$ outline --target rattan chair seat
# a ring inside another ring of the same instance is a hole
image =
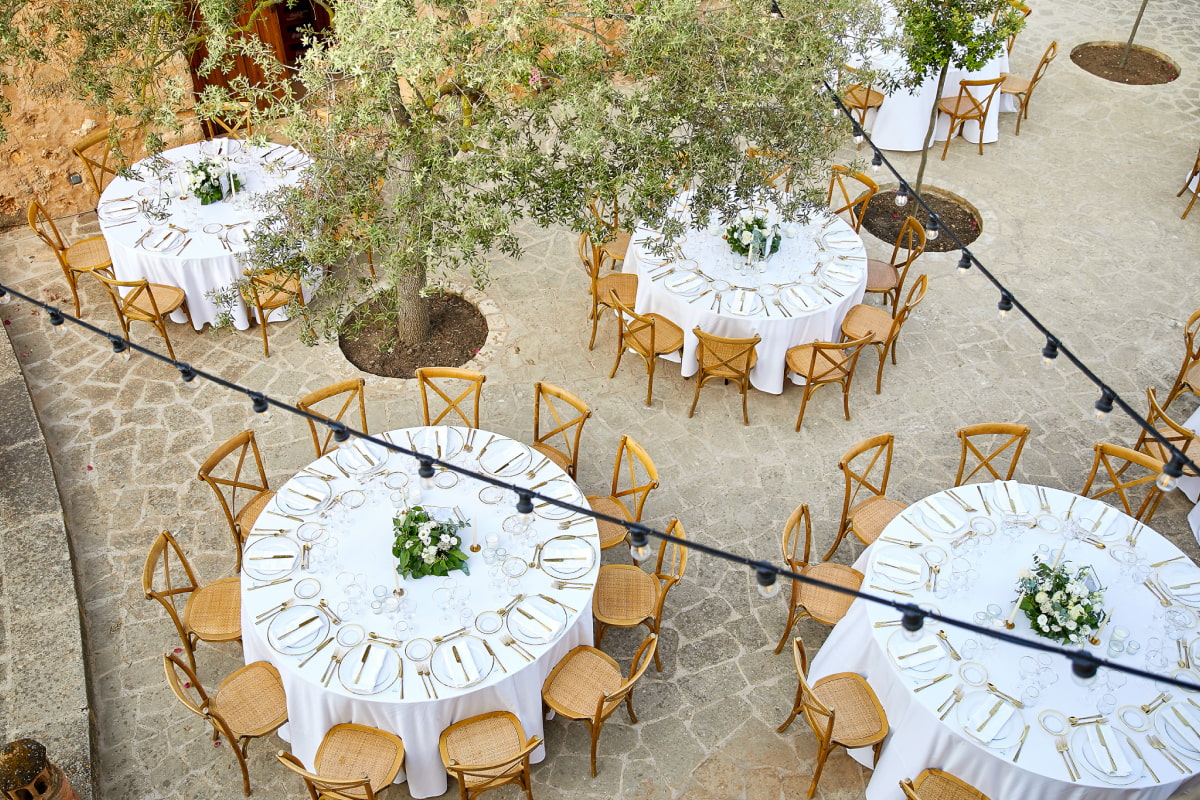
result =
[[[622,517],[627,520],[633,520],[628,510],[621,502],[610,496],[587,496],[587,501],[592,510],[615,517]],[[602,520],[598,522],[601,545],[602,549],[612,546],[625,538],[627,531],[625,527]]]
[[[899,281],[899,272],[895,266],[885,261],[868,259],[868,271],[867,292],[885,292],[896,287]]]
[[[893,318],[888,312],[880,308],[863,304],[859,304],[850,309],[842,323],[841,329],[846,337],[852,339],[857,339],[873,332],[872,344],[882,344],[887,341],[888,335],[893,325]]]
[[[1023,94],[1029,90],[1031,83],[1030,79],[1011,74],[1006,74],[1005,79],[1000,91],[1004,93],[1015,94]]]
[[[570,458],[560,450],[544,443],[536,443],[530,446],[536,452],[550,459],[556,465],[565,471],[569,471],[571,464]]]
[[[230,675],[220,684],[217,694],[210,698],[210,709],[222,717],[236,736],[262,736],[280,727],[288,718],[285,693],[278,671],[266,661],[258,661],[242,667]]]
[[[911,785],[912,792],[922,800],[990,800],[986,795],[955,776],[938,769],[925,769]],[[910,789],[902,786],[907,794]]]
[[[848,107],[859,109],[876,107],[881,106],[885,99],[885,94],[860,84],[855,84],[845,90],[842,96],[843,101]]]
[[[801,583],[799,591],[799,603],[816,621],[830,626],[834,625],[844,617],[855,597],[813,585]],[[864,577],[862,573],[848,566],[827,562],[802,568],[801,574],[835,585],[856,590],[861,587]]]
[[[654,319],[654,355],[670,353],[683,348],[684,334],[681,328],[667,318],[655,313],[651,313],[644,316]],[[627,335],[626,344],[632,346],[636,351],[644,355],[650,355],[651,336],[649,327],[633,331]]]
[[[277,309],[285,306],[302,292],[299,280],[293,276],[283,281],[280,289],[259,290],[260,307],[265,310]]]
[[[616,261],[624,261],[631,241],[631,232],[621,229],[615,229],[613,239],[600,245],[601,252],[606,256]]]
[[[491,716],[478,719],[469,725],[451,730],[444,740],[446,752],[457,764],[470,765],[481,765],[504,761],[520,751],[525,743],[519,732],[505,716]],[[477,774],[468,774],[460,776],[469,785],[481,784],[503,775],[520,773],[523,765],[519,762],[506,767],[479,770]]]
[[[848,518],[855,534],[866,544],[874,542],[891,521],[898,515],[906,509],[906,504],[881,496],[873,496],[854,506],[848,514]]]
[[[394,780],[403,761],[404,751],[402,740],[393,734],[367,726],[352,724],[336,725],[324,738],[315,759],[315,772],[324,778],[344,780],[361,779],[364,774],[369,777],[372,791],[380,792]],[[349,789],[343,793],[353,797],[367,797],[364,789]]]
[[[243,532],[243,538],[252,529],[258,517],[275,495],[275,491],[263,491],[256,495],[242,507],[236,516],[235,521]]]
[[[634,307],[638,286],[638,277],[631,273],[617,273],[598,278],[596,285],[596,293],[602,305],[609,296],[614,291],[621,302],[630,307]]]
[[[232,641],[240,638],[240,606],[241,592],[240,577],[234,576],[220,579],[193,591],[188,597],[183,616],[183,623],[186,628],[204,641]]]
[[[888,731],[886,720],[878,712],[876,698],[864,679],[853,673],[840,673],[818,680],[813,686],[813,693],[824,706],[835,710],[832,740],[849,748],[869,746],[880,740]]]
[[[83,239],[66,248],[65,255],[73,270],[80,271],[90,271],[94,269],[111,266],[111,258],[104,236],[97,236]]]
[[[945,113],[957,116],[963,116],[973,113],[975,109],[974,104],[969,97],[961,95],[953,97],[945,97],[940,100],[939,105],[939,110]]]
[[[543,688],[543,697],[556,712],[574,719],[580,719],[594,715],[600,698],[606,693],[612,694],[619,689],[624,681],[619,665],[608,655],[594,648],[582,647],[574,651],[564,665]]]
[[[813,375],[808,374],[813,360],[813,345],[799,345],[788,349],[785,357],[787,368],[794,373],[802,376],[811,381],[819,382],[827,378],[836,377],[839,365],[844,364],[848,357],[845,352],[830,352],[828,359],[822,359],[817,365],[817,374]]]
[[[142,293],[125,311],[126,317],[143,321],[153,321],[159,318],[151,304],[151,298],[148,294],[153,296],[153,301],[162,316],[172,312],[180,307],[186,299],[185,293],[177,287],[162,284],[148,283],[148,293]]]
[[[636,566],[615,564],[601,566],[593,598],[593,615],[603,623],[625,627],[632,627],[653,614],[658,594],[658,582],[651,576]]]

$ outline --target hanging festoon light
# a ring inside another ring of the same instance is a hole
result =
[[[1014,307],[1012,294],[1002,289],[1000,299],[997,305],[998,311],[998,318],[1002,321],[1006,319],[1009,313]]]
[[[0,305],[6,305],[10,303],[12,299],[11,295],[9,294],[7,290],[0,288]]]
[[[249,395],[252,401],[252,407],[254,411],[258,416],[260,422],[265,423],[269,421],[271,417],[270,405],[264,393],[252,391]]]
[[[54,308],[48,312],[49,322],[55,333],[60,335],[66,332],[64,315],[58,309]]]
[[[883,165],[883,157],[881,152],[877,149],[875,149],[874,154],[871,161],[871,165],[870,169],[872,173],[878,173]]]
[[[939,238],[940,232],[940,218],[935,214],[931,213],[925,228],[926,237],[928,241],[933,241]]]
[[[773,566],[765,562],[758,562],[755,566],[757,588],[760,595],[765,598],[769,599],[779,595],[780,587],[777,581],[777,572]]]
[[[432,490],[434,487],[434,468],[431,457],[419,457],[419,467],[418,472],[420,487],[425,490]]]
[[[639,562],[647,558],[650,552],[648,544],[649,540],[648,530],[645,526],[638,524],[629,525],[630,547],[631,556],[635,561]]]
[[[126,362],[130,360],[131,354],[126,341],[120,337],[109,333],[108,337],[110,341],[114,358],[118,360]]]
[[[1156,485],[1163,491],[1170,491],[1176,487],[1178,478],[1182,476],[1183,472],[1183,457],[1178,451],[1174,451],[1169,459],[1164,465],[1160,474],[1156,479]]]
[[[1095,419],[1100,422],[1104,422],[1113,409],[1114,401],[1114,394],[1108,388],[1102,389],[1102,394],[1095,404]]]
[[[857,121],[852,122],[853,141],[856,146],[860,146],[864,140],[865,136],[863,129]]]
[[[1046,343],[1042,350],[1043,366],[1048,369],[1053,367],[1059,354],[1059,342],[1057,338],[1053,336],[1047,336]]]
[[[186,387],[196,389],[200,383],[196,380],[197,374],[191,365],[185,362],[179,362],[177,365],[180,375],[181,380]]]
[[[961,251],[961,255],[957,265],[957,271],[960,276],[965,275],[971,268],[973,258],[969,250],[965,248]]]
[[[327,424],[332,433],[332,437],[339,445],[349,441],[350,437],[349,431],[345,424],[339,421],[334,420],[330,420]]]
[[[917,606],[909,604],[903,608],[902,618],[901,623],[904,637],[910,641],[915,641],[921,639],[921,634],[925,620],[925,612]]]
[[[1088,652],[1080,650],[1070,655],[1072,674],[1072,679],[1078,684],[1085,687],[1089,686],[1095,681],[1099,666],[1099,660]]]
[[[903,208],[909,203],[909,189],[907,183],[903,181],[901,181],[894,198],[894,204],[898,207]]]

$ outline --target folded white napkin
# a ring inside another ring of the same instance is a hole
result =
[[[361,664],[362,668],[358,680],[354,682],[355,688],[362,689],[370,689],[375,687],[380,673],[385,664],[387,655],[385,647],[380,645],[368,645],[370,651],[365,664]],[[350,667],[358,673],[359,665],[351,663]]]
[[[792,287],[785,293],[785,298],[795,309],[803,311],[810,311],[817,308],[818,304],[815,298],[803,287]]]
[[[899,582],[911,584],[921,580],[922,572],[918,564],[910,564],[897,558],[894,553],[887,557],[892,560],[885,562],[877,561],[875,565],[875,572]],[[900,567],[907,567],[914,571],[910,572]]]
[[[922,647],[928,646],[928,644],[923,644],[919,646],[914,646],[907,648],[902,652],[896,652],[897,662],[902,668],[909,669],[940,659],[946,654],[941,647],[935,644],[932,649],[906,658],[902,657],[909,653],[914,653]]]
[[[670,291],[680,294],[686,294],[697,290],[708,281],[695,274],[687,275],[682,279],[667,286]]]
[[[249,557],[250,559],[265,558],[269,560],[258,561],[256,560],[252,568],[254,572],[265,575],[291,570],[295,561],[295,555],[290,553],[286,554],[280,553],[277,555],[287,555],[287,558],[269,558],[275,554],[267,552],[260,552]]]
[[[1016,513],[1021,514],[1028,513],[1028,509],[1025,503],[1020,484],[1015,481],[1006,481],[1005,487],[1009,495],[1012,499],[1012,503],[1016,508]]]
[[[1104,741],[1107,745],[1107,750],[1101,743],[1099,738],[1101,725],[1085,725],[1084,730],[1092,756],[1092,763],[1102,771],[1111,776],[1119,777],[1128,775],[1133,771],[1117,741],[1117,735],[1112,729],[1105,726]],[[1113,760],[1108,759],[1110,753]]]
[[[944,525],[945,521],[942,517],[948,518],[954,526],[953,530],[956,530],[964,524],[966,520],[960,507],[948,501],[945,498],[933,497],[928,500],[929,505],[941,512],[939,516],[935,514]]]
[[[844,268],[840,268],[836,266],[826,266],[825,271],[826,275],[850,281],[857,280],[860,275],[857,271],[850,271]]]
[[[314,641],[322,631],[322,626],[319,619],[310,623],[291,636],[286,639],[281,640],[280,644],[293,649],[298,649]]]
[[[931,506],[921,505],[916,510],[917,514],[923,522],[926,528],[930,528],[939,533],[948,535],[954,532],[958,527],[947,523]]]
[[[989,695],[969,718],[965,727],[968,734],[972,737],[986,744],[996,737],[1016,710],[1014,706],[997,698],[994,699]],[[983,724],[989,714],[996,703],[1001,703],[995,713],[987,723]],[[983,723],[982,730],[977,729]]]
[[[479,670],[470,647],[465,645],[460,647],[456,644],[451,644],[450,651],[446,655],[447,667],[457,672],[465,671],[468,683],[474,683],[479,677]],[[458,666],[459,662],[453,657],[456,651],[463,667]]]
[[[560,621],[543,613],[534,603],[530,603],[523,607],[530,615],[550,629],[550,635],[556,634],[561,626]]]
[[[1163,717],[1173,736],[1181,743],[1185,744],[1194,751],[1200,752],[1200,739],[1179,718],[1178,714],[1184,714],[1193,727],[1200,730],[1200,722],[1191,714],[1186,711],[1180,710],[1180,706],[1176,705],[1168,709],[1161,709],[1159,712]]]

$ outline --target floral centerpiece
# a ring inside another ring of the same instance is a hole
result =
[[[403,516],[394,519],[395,540],[392,554],[398,559],[397,572],[405,577],[420,578],[430,575],[445,576],[452,570],[461,570],[468,574],[467,555],[460,549],[461,539],[456,533],[468,523],[460,521],[440,521],[433,519],[425,509],[418,505],[406,511]]]
[[[210,159],[205,159],[195,163],[188,163],[183,172],[183,182],[185,189],[200,199],[202,206],[223,200],[227,195],[243,189],[244,185],[240,178],[226,166]]]
[[[779,251],[782,238],[780,234],[778,225],[768,225],[766,217],[751,210],[742,210],[737,221],[726,228],[725,237],[734,253],[746,257],[752,254],[765,258]]]
[[[1095,584],[1091,566],[1080,567],[1073,572],[1066,567],[1068,562],[1052,567],[1035,555],[1033,568],[1020,570],[1016,587],[1021,593],[1019,608],[1025,612],[1035,633],[1047,638],[1066,644],[1082,644],[1098,628],[1103,617],[1103,591],[1099,588],[1092,588]]]

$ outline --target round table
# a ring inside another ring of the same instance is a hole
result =
[[[225,307],[213,302],[208,292],[227,288],[244,276],[247,243],[262,213],[248,202],[253,194],[268,192],[296,182],[309,158],[293,147],[270,144],[259,148],[234,139],[218,139],[183,145],[137,163],[133,170],[144,179],[118,176],[105,188],[98,206],[99,223],[111,255],[114,273],[119,280],[145,280],[184,289],[194,328],[200,331],[205,324],[216,324]],[[244,187],[237,196],[205,205],[189,195],[182,173],[187,166],[207,159],[238,176]],[[243,330],[249,327],[250,315],[239,295],[230,310],[234,326]],[[166,217],[152,220],[144,211],[156,205]],[[286,319],[286,310],[278,308],[269,318],[274,321]],[[171,314],[173,322],[186,322],[182,309]]]
[[[685,332],[681,374],[688,378],[697,372],[695,327],[723,337],[760,337],[757,363],[749,375],[756,389],[777,395],[783,391],[786,351],[793,346],[819,341],[840,341],[840,325],[849,309],[862,301],[867,283],[866,252],[861,238],[845,221],[820,210],[806,224],[781,225],[782,241],[778,252],[759,267],[745,268],[745,258],[734,253],[723,238],[725,227],[715,218],[695,225],[686,211],[687,192],[674,202],[671,213],[691,224],[674,257],[654,253],[660,234],[642,226],[634,232],[623,268],[638,275],[637,313],[661,313]],[[767,206],[761,213],[772,220],[775,212]]]
[[[280,488],[257,522],[245,547],[242,580],[242,626],[245,661],[267,660],[279,669],[287,696],[290,723],[280,734],[291,742],[293,753],[309,766],[326,731],[342,721],[366,724],[396,733],[405,742],[408,790],[416,798],[445,793],[448,779],[437,749],[440,732],[462,718],[502,709],[518,715],[528,737],[543,733],[541,686],[555,664],[575,646],[592,643],[591,598],[599,569],[599,532],[593,518],[568,515],[556,506],[539,503],[527,535],[510,534],[516,499],[511,493],[447,471],[438,471],[432,488],[421,489],[415,460],[354,439],[340,449],[310,464]],[[585,495],[561,469],[518,441],[480,430],[441,427],[402,429],[382,437],[518,484],[586,507]],[[459,532],[470,572],[404,580],[395,572],[393,517],[418,504],[438,519],[460,518],[471,524]],[[487,543],[492,535],[509,553],[507,560],[493,564]],[[446,606],[440,594],[449,579],[457,585]],[[539,747],[531,760],[540,762],[545,752]],[[470,552],[473,538],[484,548]]]
[[[1068,660],[1046,654],[1038,664],[1038,652],[1001,641],[985,647],[981,636],[944,624],[928,621],[916,642],[905,638],[893,609],[857,600],[813,660],[810,680],[845,670],[865,675],[884,707],[892,729],[865,793],[872,800],[903,797],[897,783],[927,767],[944,768],[992,797],[1116,798],[1157,800],[1200,784],[1200,751],[1189,754],[1183,774],[1146,740],[1152,734],[1176,746],[1176,707],[1200,728],[1200,695],[1169,687],[1173,699],[1147,715],[1137,707],[1154,702],[1166,685],[1102,669],[1090,689],[1074,682]],[[867,592],[932,606],[947,616],[971,621],[990,604],[1000,607],[998,626],[1012,618],[1014,635],[1039,641],[1023,612],[1014,612],[1018,571],[1033,566],[1033,554],[1040,552],[1049,564],[1060,557],[1074,569],[1089,565],[1105,589],[1104,606],[1114,617],[1101,633],[1101,645],[1086,648],[1100,657],[1159,672],[1177,672],[1180,655],[1167,632],[1166,614],[1176,616],[1188,644],[1196,637],[1200,587],[1168,591],[1175,604],[1168,608],[1113,557],[1134,552],[1155,584],[1180,587],[1200,578],[1200,570],[1166,539],[1110,506],[1053,489],[998,482],[945,490],[907,508],[858,559]],[[1114,705],[1100,734],[1130,770],[1127,775],[1110,775],[1112,764],[1097,766],[1099,740],[1088,740],[1096,726],[1070,726],[1065,717],[1088,717],[1109,701]],[[1109,655],[1108,644],[1115,629],[1123,627],[1140,646],[1140,653]],[[1073,780],[1048,728],[1062,731],[1081,777]],[[1014,507],[1030,516],[1010,530],[1001,521]],[[1021,710],[989,691],[988,684],[1029,705]],[[1162,782],[1156,782],[1130,748],[1130,740]],[[1069,538],[1072,520],[1081,527],[1089,539]],[[941,563],[936,591],[927,560]],[[871,751],[858,749],[851,755],[869,767]],[[961,660],[955,660],[937,633],[942,629]],[[1190,672],[1180,675],[1200,684],[1200,674]],[[1162,658],[1148,655],[1160,641]],[[1030,727],[1023,748],[1019,740],[1026,724]],[[1037,686],[1037,699],[1025,693],[1029,686]],[[962,700],[953,701],[954,689],[963,689]],[[996,706],[995,723],[985,719]],[[1188,657],[1200,659],[1200,645]]]

